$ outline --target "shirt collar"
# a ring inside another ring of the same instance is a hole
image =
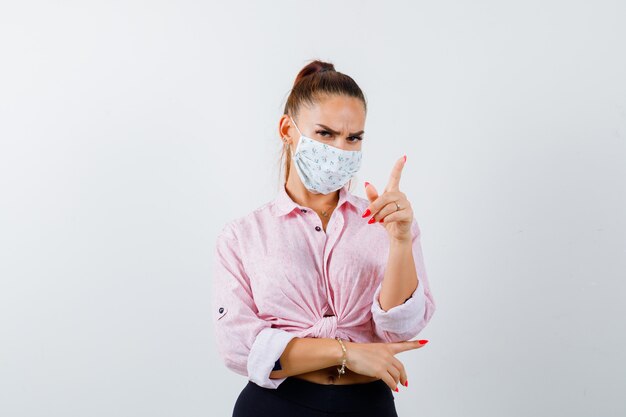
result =
[[[300,205],[293,201],[285,189],[285,183],[279,189],[278,194],[273,201],[273,215],[277,217],[290,213],[295,209],[309,208]],[[358,209],[357,196],[353,195],[348,189],[348,183],[341,188],[339,190],[339,198],[336,209],[340,208],[345,202],[347,202]]]

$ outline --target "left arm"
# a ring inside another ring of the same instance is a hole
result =
[[[381,308],[385,311],[402,304],[412,296],[418,285],[418,278],[412,252],[412,240],[399,240],[391,239],[390,244],[389,255],[382,285],[382,289],[379,295],[379,301]]]
[[[414,237],[408,242],[390,240],[390,246],[387,266],[383,280],[375,290],[371,309],[373,326],[376,335],[386,342],[394,342],[408,340],[418,335],[427,325],[435,310],[435,302],[430,290],[424,263],[420,239],[421,232],[415,219],[412,228]]]
[[[368,223],[384,222],[384,226],[389,234],[389,257],[383,280],[375,290],[371,309],[373,326],[376,335],[386,342],[404,341],[413,338],[426,326],[435,310],[435,303],[430,291],[424,264],[420,240],[420,229],[413,215],[412,207],[405,194],[398,189],[402,170],[406,161],[406,156],[396,161],[383,195],[379,196],[372,183],[365,182],[366,192],[370,204],[361,217],[372,215]]]

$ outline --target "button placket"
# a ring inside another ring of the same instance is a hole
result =
[[[331,312],[330,304],[334,305],[334,301],[330,295],[330,289],[331,285],[330,278],[328,274],[328,262],[329,256],[337,240],[338,234],[338,230],[343,226],[344,220],[342,215],[336,211],[334,211],[328,224],[327,231],[330,232],[327,236],[322,257],[323,263],[322,268],[324,279],[328,308]],[[334,316],[327,316],[327,319],[331,317],[335,319],[335,330],[337,317],[333,315]]]

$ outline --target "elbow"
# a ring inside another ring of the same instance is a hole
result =
[[[246,362],[239,360],[234,359],[230,357],[223,357],[223,361],[226,367],[230,370],[244,377],[248,377]]]
[[[412,322],[410,327],[403,331],[396,331],[386,330],[382,329],[375,325],[375,332],[379,338],[386,342],[400,342],[409,340],[415,337],[426,327],[427,323],[423,320],[416,320]]]
[[[291,339],[295,338],[297,334],[271,327],[270,323],[257,318],[253,323],[253,328],[236,327],[227,325],[223,320],[216,322],[215,330],[216,342],[219,354],[227,368],[240,375],[245,376],[249,380],[262,387],[276,389],[287,377],[278,377],[283,371],[275,371],[276,362],[279,358]],[[276,373],[276,378],[271,377],[272,372]]]
[[[248,377],[247,365],[249,353],[250,350],[241,345],[237,346],[235,343],[231,343],[230,339],[222,337],[218,337],[216,341],[218,352],[226,368],[236,373],[245,377]]]
[[[419,290],[414,293],[412,297],[403,304],[392,308],[387,311],[381,310],[376,298],[371,310],[372,314],[372,320],[374,333],[382,340],[386,342],[397,342],[409,340],[419,335],[428,324],[435,311],[435,305],[430,294],[425,295],[423,291]]]
[[[250,350],[246,365],[249,376],[249,380],[262,387],[275,389],[288,378],[284,374],[285,370],[275,370],[277,362],[291,340],[296,338],[296,334],[279,329],[269,327],[262,330],[256,337]]]

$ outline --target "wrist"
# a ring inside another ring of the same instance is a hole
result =
[[[406,246],[412,246],[412,238],[410,237],[405,237],[397,238],[393,237],[389,239],[389,241],[391,246],[397,246],[401,247]]]
[[[334,338],[328,338],[329,346],[329,353],[332,361],[332,365],[339,366],[342,364],[343,356],[343,351],[341,346],[339,342]]]
[[[337,368],[338,372],[338,376],[341,377],[341,375],[345,374],[346,370],[347,360],[347,349],[345,345],[344,340],[338,337],[334,337],[340,345],[342,350],[342,352],[341,367]]]
[[[344,359],[347,360],[348,340],[341,338],[341,343],[336,336],[334,340],[336,346],[334,360],[334,364],[340,366],[343,364]],[[345,347],[345,352],[344,350]]]

